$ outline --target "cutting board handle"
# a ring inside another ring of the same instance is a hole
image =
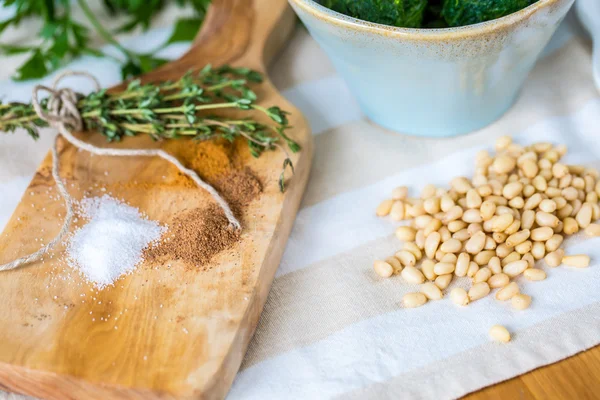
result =
[[[213,65],[225,64],[231,62],[249,67],[265,72],[266,67],[291,34],[295,25],[295,16],[286,0],[213,0],[201,29],[188,52],[178,60],[144,76],[145,80],[151,80],[155,77],[174,74],[178,72],[182,74],[191,69],[197,69],[203,65],[202,59],[210,59]]]

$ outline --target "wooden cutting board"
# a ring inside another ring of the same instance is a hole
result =
[[[280,96],[268,81],[257,88],[262,105],[279,105],[290,112],[290,135],[302,145],[302,151],[294,155],[295,175],[288,179],[286,193],[280,194],[277,184],[284,156],[278,151],[267,151],[258,160],[251,157],[245,144],[222,145],[219,152],[212,151],[221,144],[180,141],[158,144],[197,170],[202,177],[218,186],[219,179],[229,179],[214,166],[248,169],[262,184],[262,192],[241,210],[242,238],[231,247],[215,255],[208,266],[196,267],[176,261],[141,265],[135,272],[119,280],[116,285],[97,292],[64,262],[64,244],[40,261],[14,271],[0,272],[0,389],[51,399],[122,398],[126,399],[223,398],[231,385],[255,328],[293,223],[308,177],[312,152],[310,131],[301,113]],[[208,195],[185,178],[171,165],[160,159],[97,157],[76,149],[63,141],[60,146],[61,174],[73,196],[112,194],[143,211],[149,218],[168,224],[178,212],[207,206],[211,201]],[[176,79],[189,70],[199,68],[208,63],[241,65],[265,72],[265,66],[289,36],[295,24],[295,19],[285,0],[214,0],[206,20],[191,50],[185,56],[144,77],[144,81]],[[51,159],[48,155],[38,170],[0,239],[0,262],[5,262],[39,248],[41,242],[47,243],[58,231],[65,213],[62,199],[58,197],[50,172]],[[136,148],[158,146],[146,137],[127,138],[116,146]],[[99,146],[108,146],[100,135],[87,133],[80,136]]]

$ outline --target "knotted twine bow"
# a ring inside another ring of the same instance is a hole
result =
[[[66,211],[65,221],[58,235],[47,244],[35,252],[0,266],[0,271],[14,269],[31,262],[38,260],[60,241],[68,231],[73,218],[73,201],[59,175],[59,158],[57,146],[59,136],[63,137],[73,145],[96,155],[107,156],[140,156],[151,157],[158,156],[170,162],[191,179],[201,188],[207,191],[222,209],[231,226],[236,229],[240,229],[241,225],[232,212],[228,204],[212,186],[202,180],[196,172],[183,166],[178,159],[161,149],[126,149],[100,148],[80,140],[71,134],[70,129],[80,131],[84,128],[82,118],[77,107],[77,94],[69,88],[56,88],[61,80],[69,76],[82,76],[90,79],[94,84],[97,91],[101,88],[99,83],[95,77],[86,72],[66,71],[58,76],[54,81],[51,87],[36,85],[33,90],[32,97],[32,104],[39,118],[45,121],[52,127],[59,131],[52,148],[52,176],[55,181],[59,192],[65,201]],[[47,104],[47,112],[41,107],[38,96],[40,91],[47,91],[50,95]]]

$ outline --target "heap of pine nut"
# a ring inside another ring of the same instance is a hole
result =
[[[496,154],[493,158],[487,151],[480,151],[476,157],[476,170],[473,178],[458,177],[451,180],[449,191],[426,184],[419,198],[408,198],[408,187],[398,187],[393,190],[391,199],[385,200],[377,207],[376,214],[381,217],[390,215],[393,220],[410,220],[410,225],[396,228],[396,237],[404,243],[402,249],[393,256],[374,262],[375,273],[385,278],[398,273],[408,283],[421,284],[420,292],[406,294],[403,299],[404,307],[419,307],[428,301],[441,299],[445,290],[455,277],[470,277],[472,284],[468,292],[458,286],[450,291],[450,298],[454,303],[463,306],[489,295],[492,289],[499,289],[495,296],[498,301],[509,301],[516,310],[528,309],[532,298],[521,292],[517,283],[510,280],[521,275],[532,282],[546,279],[546,271],[535,267],[536,260],[544,259],[548,267],[557,267],[562,264],[573,267],[588,267],[591,259],[586,255],[566,255],[561,246],[564,236],[575,234],[582,228],[590,236],[600,236],[600,225],[591,223],[600,217],[600,174],[596,169],[559,163],[567,151],[567,146],[541,142],[525,147],[512,142],[511,137],[503,136],[496,141]]]

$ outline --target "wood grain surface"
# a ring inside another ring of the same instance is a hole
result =
[[[43,260],[13,271],[3,272],[0,281],[0,389],[28,394],[45,399],[154,399],[223,398],[231,385],[257,323],[294,220],[308,177],[312,152],[310,131],[302,115],[279,95],[268,81],[256,88],[262,105],[278,105],[291,112],[290,123],[294,128],[289,133],[304,149],[293,157],[296,173],[288,179],[288,191],[281,195],[277,183],[284,156],[278,151],[267,151],[258,159],[251,158],[246,144],[240,141],[233,144],[197,143],[184,140],[156,143],[145,137],[128,138],[114,147],[136,148],[162,146],[212,184],[227,176],[206,167],[231,162],[238,168],[249,168],[262,184],[262,193],[241,211],[242,238],[230,248],[216,255],[208,266],[199,267],[172,260],[161,263],[146,261],[133,273],[121,279],[112,287],[97,291],[64,263],[64,247],[58,247]],[[162,159],[97,157],[76,149],[63,141],[59,147],[62,176],[74,198],[101,195],[108,192],[145,212],[149,218],[168,224],[178,212],[210,206],[212,199]],[[204,25],[191,50],[180,59],[143,77],[144,82],[175,79],[191,69],[198,69],[208,63],[241,65],[265,72],[265,66],[292,32],[295,19],[285,0],[214,0]],[[59,230],[65,213],[63,201],[57,194],[50,172],[49,154],[38,170],[0,239],[0,262],[5,262],[39,248],[41,242],[47,243]],[[80,136],[99,146],[108,146],[100,135],[87,133]]]
[[[466,400],[500,399],[525,400],[533,399],[537,400],[556,399],[591,400],[600,398],[600,345],[554,364],[549,365],[471,394],[465,397]]]

